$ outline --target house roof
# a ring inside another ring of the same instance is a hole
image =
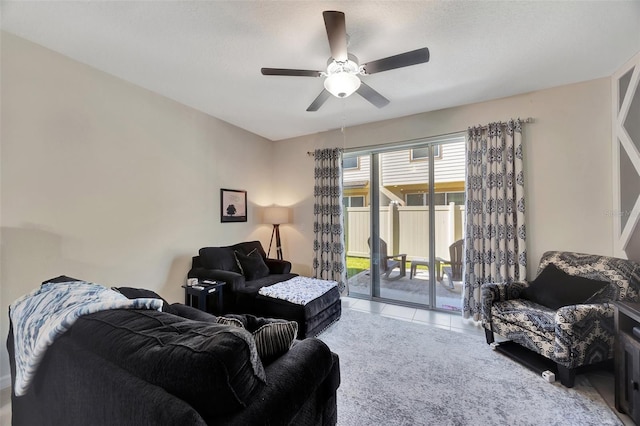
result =
[[[276,140],[529,92],[608,76],[640,50],[640,1],[551,2],[531,1],[174,1],[135,2],[131,1],[65,2],[2,1],[2,29],[272,140]],[[350,38],[349,51],[365,62],[427,46],[432,56],[428,63],[366,76],[362,80],[392,101],[380,110],[356,95],[344,99],[330,98],[317,113],[304,111],[324,87],[321,78],[261,76],[260,67],[294,68],[323,70],[330,55],[322,14],[322,10],[340,10],[346,13],[346,25]]]

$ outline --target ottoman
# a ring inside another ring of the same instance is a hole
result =
[[[254,300],[253,311],[264,317],[279,318],[293,320],[298,323],[298,339],[317,336],[329,326],[341,317],[341,303],[340,296],[336,282],[306,277],[296,277],[289,280],[261,288]]]

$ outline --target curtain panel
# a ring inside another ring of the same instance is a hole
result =
[[[522,134],[522,121],[518,119],[503,123],[492,123],[486,126],[468,128],[466,210],[465,253],[465,270],[463,288],[463,316],[478,321],[481,317],[481,286],[485,283],[508,283],[526,280],[526,236]]]
[[[338,282],[339,292],[344,295],[346,288],[346,266],[344,236],[342,195],[343,191],[342,184],[342,148],[330,148],[328,149],[317,149],[314,153],[315,162],[314,209],[314,239],[313,248],[314,252],[313,263],[314,277]]]

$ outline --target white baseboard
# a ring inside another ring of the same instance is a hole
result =
[[[10,387],[11,385],[11,377],[10,375],[7,375],[0,377],[0,390],[3,390]]]

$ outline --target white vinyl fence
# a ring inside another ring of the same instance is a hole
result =
[[[380,208],[380,237],[387,243],[388,255],[401,253],[406,254],[409,260],[419,258],[429,258],[429,208],[425,206],[399,206],[392,204]],[[435,206],[435,237],[436,257],[449,258],[449,246],[455,241],[464,237],[464,207],[451,203],[447,206]],[[370,207],[347,207],[345,214],[347,256],[369,257],[370,252],[368,241],[370,234]]]

